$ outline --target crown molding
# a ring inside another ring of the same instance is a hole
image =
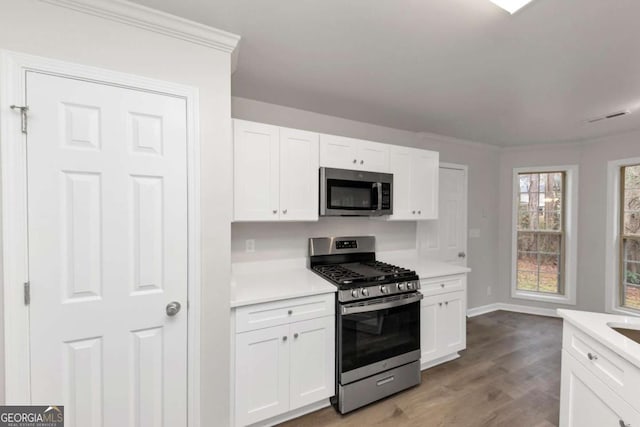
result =
[[[88,14],[142,29],[228,53],[233,53],[240,40],[240,36],[147,7],[123,0],[38,0],[42,2]]]

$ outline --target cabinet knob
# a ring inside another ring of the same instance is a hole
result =
[[[298,333],[294,333],[294,337],[296,340],[299,336],[299,334]]]
[[[354,159],[353,162],[355,165],[357,163],[357,159]]]
[[[441,288],[444,288],[445,286],[445,285],[443,282],[441,285]]]
[[[282,339],[283,342],[286,342],[287,340],[287,336],[283,336]]]
[[[448,306],[448,301],[447,302],[446,300],[445,305]]]
[[[627,423],[626,423],[622,420],[620,420],[619,423],[620,427],[631,427],[631,424]]]
[[[288,315],[292,315],[293,313],[293,311],[292,310],[288,310]]]
[[[284,209],[283,212],[283,214],[287,214],[287,209]]]
[[[443,304],[441,301],[439,304],[440,308]]]
[[[365,163],[364,162],[362,159],[360,162],[361,165]]]
[[[273,210],[272,212],[273,214],[277,214],[277,210]]]
[[[421,210],[418,210],[418,214],[421,214]]]
[[[411,214],[414,214],[415,216],[416,212],[415,210],[411,212],[413,213]]]
[[[595,354],[593,354],[589,352],[587,355],[589,359],[589,360],[593,361],[598,360],[598,356]]]

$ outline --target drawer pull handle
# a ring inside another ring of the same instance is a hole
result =
[[[589,360],[593,361],[598,360],[598,356],[594,354],[590,353],[587,354],[589,355],[587,355],[589,359]]]
[[[288,310],[288,315],[292,315],[293,313],[293,311],[292,310]]]
[[[445,286],[445,284],[443,283],[440,285],[443,289]]]
[[[390,377],[385,378],[378,381],[376,382],[377,386],[381,386],[385,384],[389,383],[395,380],[395,378],[394,376],[390,376]]]
[[[631,427],[631,424],[626,423],[622,420],[620,420],[619,423],[620,427]]]

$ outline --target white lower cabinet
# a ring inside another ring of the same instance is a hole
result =
[[[327,399],[335,394],[335,318],[332,312],[331,315],[243,332],[235,334],[235,422],[237,426],[251,425]]]
[[[466,274],[430,278],[421,280],[421,293],[425,296],[421,303],[421,364],[423,369],[433,366],[456,357],[458,352],[466,348]]]
[[[565,349],[562,353],[562,383],[560,413],[560,427],[633,427],[640,426],[640,413],[628,404],[608,386],[591,372],[579,361]]]

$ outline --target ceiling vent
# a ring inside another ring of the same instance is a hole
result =
[[[604,116],[593,118],[586,121],[589,123],[593,123],[604,120],[611,119],[624,116],[632,113],[631,112],[630,110],[624,110],[622,111],[615,112]]]

